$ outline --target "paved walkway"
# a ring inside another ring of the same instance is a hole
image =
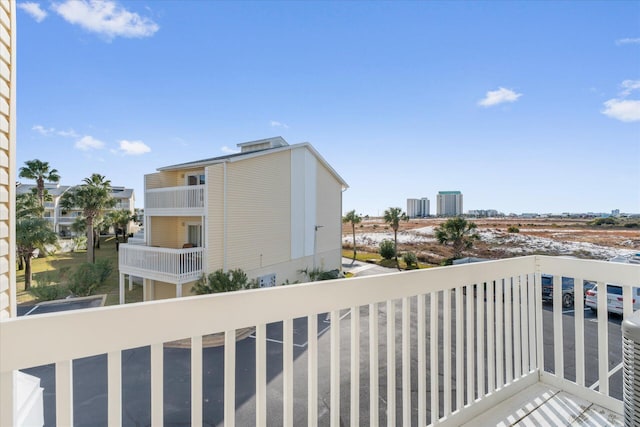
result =
[[[344,273],[351,273],[352,275],[357,277],[392,273],[399,271],[395,268],[382,267],[375,264],[358,261],[352,263],[353,259],[342,257],[342,267]]]

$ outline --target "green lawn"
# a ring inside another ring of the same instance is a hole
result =
[[[119,286],[118,271],[118,255],[115,249],[115,238],[112,236],[101,237],[100,248],[96,250],[96,259],[106,258],[113,264],[113,270],[103,286],[96,291],[95,294],[107,294],[106,305],[116,305],[119,301],[118,290]],[[33,275],[32,286],[37,285],[38,273],[49,271],[54,271],[64,267],[68,267],[72,270],[77,266],[87,261],[87,255],[85,249],[77,252],[56,254],[41,258],[32,259],[32,271]],[[30,302],[36,300],[33,296],[24,290],[24,270],[17,270],[16,275],[17,301],[18,304]],[[128,280],[125,286],[125,303],[142,301],[142,285],[134,285],[133,290],[128,292]]]

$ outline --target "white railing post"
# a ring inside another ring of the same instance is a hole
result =
[[[350,356],[351,367],[350,365],[351,373],[351,425],[359,425],[360,387],[360,317],[359,306],[351,307],[351,352]]]
[[[60,361],[55,363],[55,372],[56,414],[56,425],[61,426],[73,426],[73,365],[71,360]]]
[[[340,310],[336,310],[330,312],[330,341],[331,345],[330,352],[330,423],[331,427],[340,427]]]
[[[108,378],[108,426],[122,426],[122,381],[121,358],[121,351],[116,351],[108,353],[108,366],[107,370]]]
[[[379,375],[378,348],[379,327],[378,326],[378,306],[375,302],[369,305],[369,391],[370,397],[369,408],[370,406],[369,415],[370,423],[373,427],[379,425],[379,407],[378,403],[379,397],[379,383],[378,379]]]
[[[0,400],[0,426],[12,426],[16,425],[17,389],[17,375],[18,371],[8,371],[0,374],[0,396],[2,397]]]
[[[307,317],[308,331],[307,339],[308,343],[307,350],[308,363],[307,370],[308,382],[307,389],[308,399],[307,403],[308,411],[308,426],[311,427],[317,426],[318,409],[317,404],[318,399],[317,396],[318,376],[317,353],[318,348],[317,341],[318,337],[317,324],[317,314],[313,313]]]

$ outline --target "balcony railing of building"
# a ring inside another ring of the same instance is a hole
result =
[[[145,238],[143,237],[137,237],[133,236],[135,237],[130,237],[127,239],[127,243],[133,245],[145,245],[146,243]]]
[[[205,198],[205,191],[206,185],[193,185],[191,186],[181,186],[151,189],[146,190],[145,195],[145,215],[153,216],[162,215],[200,215],[204,214]]]
[[[203,275],[205,249],[201,247],[177,249],[139,245],[134,243],[120,244],[119,249],[119,273],[177,284],[184,284],[198,279]]]
[[[148,350],[148,376],[142,380],[151,391],[147,424],[161,425],[169,410],[164,404],[179,388],[171,386],[175,372],[168,376],[164,366],[173,354],[164,349],[164,343],[185,338],[191,347],[184,354],[186,392],[187,412],[181,420],[197,427],[212,422],[210,412],[215,409],[226,427],[235,425],[238,408],[237,396],[250,394],[255,403],[253,425],[266,426],[272,407],[277,407],[284,425],[317,425],[320,416],[332,426],[347,425],[462,425],[512,395],[541,381],[563,389],[621,414],[620,391],[609,386],[613,373],[612,347],[620,353],[621,342],[610,338],[605,292],[598,294],[597,343],[585,340],[585,322],[582,297],[575,298],[575,312],[562,314],[562,277],[574,277],[575,295],[582,295],[583,279],[595,281],[602,290],[608,282],[623,286],[624,316],[632,314],[632,287],[640,284],[640,266],[562,258],[531,256],[511,259],[382,275],[143,303],[14,319],[0,323],[1,425],[12,425],[12,371],[54,363],[56,425],[72,425],[74,414],[74,386],[81,387],[82,381],[73,375],[74,359],[105,354],[105,425],[121,425],[129,404],[123,384],[132,380],[124,375],[126,350],[145,346]],[[212,368],[211,353],[203,352],[203,337],[222,332],[223,355]],[[554,303],[550,306],[542,307],[541,273],[554,275]],[[255,327],[251,357],[244,357],[246,340],[236,341],[237,330]],[[136,255],[149,264],[153,253],[137,246],[134,255],[123,257],[132,265]],[[213,395],[211,378],[203,382],[203,375],[214,375],[221,386],[220,395]],[[573,339],[575,351],[566,351],[565,340]],[[276,341],[270,334],[274,324],[281,333]],[[280,342],[282,353],[274,357],[275,341]],[[238,378],[247,371],[254,377],[247,382]],[[302,405],[304,417],[294,419]],[[584,370],[588,363],[595,363],[596,369]],[[282,369],[274,378],[273,365]],[[251,387],[250,391],[237,392],[239,387]],[[300,330],[307,332],[294,341]]]

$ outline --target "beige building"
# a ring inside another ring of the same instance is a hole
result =
[[[239,144],[240,153],[159,168],[158,172],[145,176],[145,238],[143,244],[129,244],[120,246],[119,270],[122,290],[126,275],[143,278],[145,300],[168,298],[190,294],[193,282],[203,275],[219,269],[228,270],[240,268],[265,287],[307,280],[302,270],[319,269],[325,271],[341,268],[341,231],[342,193],[348,185],[309,143],[289,145],[281,136]]]

